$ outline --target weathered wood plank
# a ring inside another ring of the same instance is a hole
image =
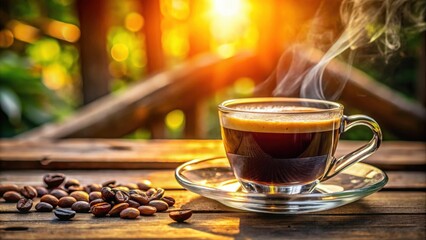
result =
[[[0,168],[5,169],[17,169],[21,168],[32,169],[111,169],[152,168],[174,168],[187,161],[196,158],[205,158],[225,155],[221,140],[126,140],[104,139],[69,139],[57,141],[38,141],[0,140]],[[365,161],[386,170],[406,169],[415,170],[423,170],[426,165],[426,143],[418,142],[384,142],[378,151]],[[336,152],[336,157],[346,154],[364,144],[360,142],[341,141]]]
[[[183,189],[174,178],[174,169],[150,170],[142,169],[140,170],[61,170],[60,172],[65,174],[69,178],[74,178],[80,180],[81,184],[100,183],[113,179],[116,180],[120,183],[130,183],[142,180],[149,180],[152,184],[152,186],[159,187],[166,189]],[[426,189],[426,172],[418,171],[387,171],[387,173],[389,180],[384,189],[387,190],[422,190]],[[53,171],[41,170],[10,170],[8,171],[0,171],[0,184],[18,184],[19,186],[28,185],[42,185],[42,176]]]
[[[118,238],[135,239],[139,238],[160,239],[243,239],[247,238],[268,239],[304,239],[309,238],[324,239],[425,239],[425,215],[344,215],[340,216],[318,215],[283,216],[249,213],[233,213],[221,214],[217,213],[203,214],[197,213],[186,223],[175,223],[164,213],[158,213],[152,217],[141,217],[135,220],[124,220],[117,218],[94,218],[88,214],[79,214],[71,221],[63,222],[55,220],[52,214],[34,213],[28,215],[18,214],[0,214],[0,233],[3,239],[57,239],[60,235],[60,239],[107,238]]]
[[[388,192],[384,191],[373,194],[353,203],[337,208],[321,212],[311,213],[317,215],[362,215],[391,214],[426,214],[426,193],[410,191],[411,192],[401,191]],[[176,200],[175,208],[189,208],[196,212],[203,213],[208,213],[215,212],[219,213],[236,212],[242,212],[242,211],[228,207],[214,200],[209,199],[185,190],[166,190],[166,195],[174,197]],[[0,213],[12,213],[17,212],[15,203],[5,203],[1,199],[0,206]],[[35,199],[35,203],[37,203],[39,199]]]

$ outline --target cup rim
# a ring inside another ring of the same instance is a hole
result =
[[[248,98],[230,99],[225,101],[218,105],[218,109],[223,112],[239,112],[243,113],[266,114],[311,114],[328,112],[333,111],[343,111],[344,107],[342,104],[335,102],[324,100],[313,99],[303,98],[297,98],[275,97],[256,97],[252,98]],[[301,102],[316,103],[320,103],[327,104],[333,106],[333,108],[325,109],[320,109],[318,108],[312,111],[307,112],[293,111],[286,111],[285,113],[281,112],[272,112],[258,111],[239,109],[227,107],[232,104],[257,103],[261,103],[263,102]]]

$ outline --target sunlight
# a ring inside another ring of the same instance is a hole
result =
[[[124,61],[128,58],[129,54],[129,50],[127,46],[125,44],[117,43],[118,44],[114,44],[111,49],[111,56],[115,61],[120,62]]]
[[[225,17],[231,17],[239,14],[242,10],[242,4],[241,0],[213,0],[213,11],[215,15]]]

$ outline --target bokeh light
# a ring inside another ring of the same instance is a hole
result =
[[[128,58],[129,54],[129,50],[127,46],[125,44],[119,43],[118,44],[114,44],[111,49],[111,55],[114,60],[120,62],[124,61]]]
[[[185,122],[185,115],[183,111],[178,109],[176,110],[174,110],[168,113],[165,118],[165,123],[167,127],[173,131],[175,131],[183,127]]]
[[[9,47],[13,44],[14,40],[14,38],[13,34],[10,30],[6,29],[0,31],[0,46],[1,48],[5,48]]]
[[[144,25],[144,21],[143,16],[138,13],[134,12],[130,12],[132,13],[127,14],[125,18],[125,26],[129,31],[136,32],[142,29],[143,25]]]

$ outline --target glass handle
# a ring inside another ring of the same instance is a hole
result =
[[[345,132],[355,126],[366,126],[372,130],[373,136],[371,140],[365,145],[352,152],[341,157],[337,159],[333,158],[333,162],[332,162],[328,172],[322,180],[328,179],[334,176],[343,170],[352,165],[363,160],[373,154],[379,147],[381,143],[382,139],[382,133],[380,128],[377,122],[373,119],[367,116],[363,115],[354,115],[350,116],[343,116],[341,128],[341,132]]]

